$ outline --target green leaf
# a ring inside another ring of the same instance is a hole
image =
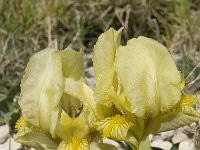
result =
[[[179,146],[179,143],[175,144],[174,143],[170,150],[178,150]]]

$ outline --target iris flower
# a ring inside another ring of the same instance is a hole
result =
[[[93,134],[93,123],[95,119],[93,92],[86,84],[84,78],[84,72],[83,55],[82,51],[78,52],[71,49],[68,49],[61,51],[50,49],[45,49],[32,56],[25,70],[25,74],[21,82],[21,97],[19,101],[19,104],[22,110],[22,116],[16,123],[17,134],[15,136],[16,141],[23,144],[33,147],[39,150],[79,150],[77,149],[86,150],[90,147],[89,143]]]
[[[100,150],[113,149],[113,147],[99,143],[99,135],[98,130],[104,138],[109,138],[128,142],[133,149],[144,150],[151,149],[148,137],[149,134],[175,129],[181,126],[200,120],[200,114],[193,108],[199,103],[196,97],[186,94],[182,91],[184,87],[184,81],[181,76],[167,49],[159,43],[151,39],[143,37],[130,39],[125,46],[120,45],[121,29],[116,31],[112,28],[100,36],[94,48],[94,65],[96,84],[94,91],[88,87],[84,78],[84,70],[83,55],[82,51],[78,52],[68,48],[62,51],[47,49],[43,50],[32,56],[25,70],[25,74],[21,82],[21,94],[19,102],[22,112],[22,116],[16,123],[17,134],[14,136],[17,142],[33,147],[39,150],[86,150],[91,149]]]
[[[184,81],[166,47],[154,40],[146,37],[141,37],[130,39],[125,46],[120,45],[121,29],[117,31],[111,28],[99,37],[94,48],[94,68],[96,80],[96,86],[94,89],[94,93],[95,101],[98,103],[97,108],[104,108],[103,111],[99,109],[98,113],[104,117],[95,124],[97,130],[102,133],[103,138],[108,138],[127,141],[133,149],[144,150],[151,149],[148,137],[149,134],[172,130],[182,126],[200,120],[200,114],[193,107],[199,103],[196,97],[182,93],[184,86]]]

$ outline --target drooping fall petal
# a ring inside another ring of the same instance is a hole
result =
[[[176,106],[164,113],[156,120],[156,124],[157,123],[158,123],[157,121],[162,120],[160,128],[156,131],[159,132],[160,132],[172,130],[180,127],[186,125],[188,125],[196,121],[199,121],[200,119],[200,113],[196,110],[194,109],[195,105],[199,105],[199,102],[197,98],[191,95],[185,95],[187,96],[182,96],[181,100],[178,102]]]
[[[72,142],[63,141],[60,143],[57,149],[58,150],[89,150],[90,148],[88,143],[86,139],[81,139],[81,140],[75,137],[73,137],[71,141]]]
[[[117,115],[113,117],[108,117],[103,120],[100,121],[95,124],[97,130],[101,132],[104,139],[105,138],[109,138],[118,140],[122,140],[130,143],[135,146],[137,146],[137,141],[134,136],[127,135],[130,128],[134,126],[134,124],[126,119],[125,116]]]
[[[52,139],[50,135],[51,134],[46,133],[39,129],[31,126],[22,118],[20,118],[15,126],[18,131],[16,135],[14,137],[16,141],[25,145],[31,146],[32,147],[38,150],[55,150],[57,148],[58,144],[54,141]]]

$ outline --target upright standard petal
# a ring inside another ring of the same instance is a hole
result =
[[[84,80],[84,75],[85,77],[84,70],[83,53],[82,49],[78,52],[70,48],[66,48],[65,50],[61,51],[63,70],[63,76],[66,78],[70,78],[76,81]],[[62,109],[63,109],[69,114],[71,114],[71,117],[75,116],[77,112],[77,110],[81,107],[82,103],[80,100],[73,96],[66,93],[63,93],[61,100],[62,105]]]
[[[50,49],[45,49],[31,57],[25,70],[25,74],[21,82],[21,99],[19,100],[19,104],[22,110],[22,114],[24,118],[28,123],[32,125],[40,128],[45,131],[47,131],[53,134],[55,129],[59,111],[58,107],[64,88],[64,79],[62,73],[62,61],[61,54],[57,51]]]
[[[63,67],[63,75],[67,78],[73,78],[74,80],[78,80],[82,78],[84,78],[84,68],[83,55],[83,51],[81,50],[78,52],[70,48],[68,48],[62,51],[61,52],[62,59],[63,65],[62,63]]]
[[[109,99],[108,96],[110,91],[109,90],[113,84],[114,76],[115,72],[114,65],[115,58],[117,50],[120,44],[121,34],[122,29],[121,29],[117,31],[112,28],[100,35],[94,47],[94,57],[93,59],[95,76],[96,80],[96,86],[94,90],[94,93],[97,100],[104,100]]]
[[[181,96],[181,76],[174,63],[169,53],[165,47],[159,43],[151,39],[143,37],[138,38],[129,40],[126,46],[120,46],[116,58],[115,64],[116,70],[121,81],[124,92],[131,104],[131,112],[134,113],[139,117],[155,117],[160,113],[158,112],[163,112],[173,107],[179,100]]]

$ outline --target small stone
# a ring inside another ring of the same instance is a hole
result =
[[[192,129],[193,127],[195,129],[197,126],[196,122],[195,122],[190,125]]]
[[[173,136],[174,134],[174,130],[166,132],[164,132],[160,133],[162,139],[164,140],[169,138]]]
[[[87,78],[86,76],[86,80],[88,84],[91,88],[95,88],[94,87],[96,83],[96,80],[93,78]]]
[[[86,74],[86,78],[87,77],[89,78],[94,77],[94,68],[92,67],[88,67],[90,68],[85,69]]]
[[[156,134],[152,136],[152,140],[150,141],[155,141],[159,139],[161,139],[161,138],[160,134]]]
[[[194,142],[190,139],[182,141],[179,145],[179,150],[195,150],[195,146]]]
[[[93,62],[92,57],[93,59],[93,54],[85,54],[84,57],[84,64],[85,68],[87,68],[93,66]]]
[[[2,125],[4,126],[0,126],[0,143],[4,142],[9,136],[9,126],[7,125]]]
[[[167,141],[163,141],[162,139],[158,139],[158,140],[153,141],[151,144],[152,147],[159,148],[166,150],[170,150],[172,146],[172,143],[171,143]]]
[[[197,98],[200,99],[200,94],[197,94]]]
[[[0,145],[0,150],[17,150],[21,148],[21,144],[20,144],[16,142],[15,141],[13,138],[9,138],[5,143],[1,144]]]
[[[176,144],[188,139],[187,135],[186,135],[180,131],[176,132],[175,132],[174,137],[172,137],[172,140],[173,144]]]
[[[153,139],[153,135],[151,133],[149,136],[149,141],[151,142]]]
[[[103,143],[115,146],[116,148],[116,150],[120,150],[121,148],[119,147],[121,147],[119,143],[110,139],[103,139]]]

